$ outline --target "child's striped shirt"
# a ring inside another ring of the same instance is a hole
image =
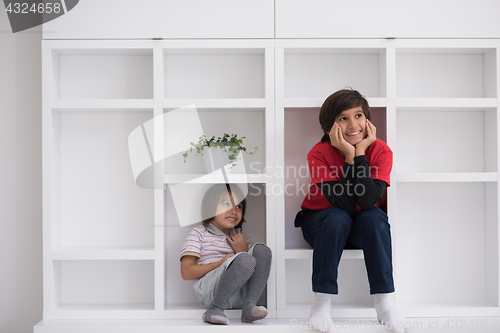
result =
[[[207,264],[219,261],[226,255],[235,252],[231,245],[229,243],[226,238],[226,234],[219,229],[214,225],[210,223],[207,226],[201,225],[189,232],[181,248],[181,258],[186,255],[189,255],[197,257],[195,264]],[[243,237],[248,241],[248,249],[251,249],[251,242],[249,238],[246,234],[242,233]],[[234,236],[240,230],[232,228],[229,235]]]

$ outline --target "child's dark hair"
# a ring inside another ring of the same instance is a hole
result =
[[[358,91],[351,89],[342,89],[329,96],[324,102],[320,110],[319,118],[320,124],[324,132],[324,134],[321,140],[322,143],[331,141],[328,133],[331,129],[338,115],[344,111],[356,107],[361,106],[365,116],[370,121],[370,116],[368,101]]]
[[[207,190],[203,198],[201,208],[201,212],[203,220],[202,222],[205,226],[212,222],[216,214],[216,210],[218,205],[224,196],[231,196],[235,205],[240,204],[242,205],[242,218],[239,224],[234,228],[242,228],[242,224],[246,221],[244,220],[246,205],[246,201],[242,192],[238,185],[234,184],[215,184]]]

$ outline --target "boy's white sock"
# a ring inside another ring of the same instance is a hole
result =
[[[311,312],[309,318],[309,322],[311,323],[311,327],[316,330],[323,333],[329,333],[333,332],[332,320],[330,316],[331,304],[330,294],[318,293],[314,293],[313,300],[311,306]]]
[[[397,312],[392,303],[391,297],[392,293],[387,293],[385,294],[374,294],[374,304],[377,316],[378,321],[384,324],[391,332],[398,333],[406,333],[410,331],[404,327],[407,321],[406,318],[400,316]]]

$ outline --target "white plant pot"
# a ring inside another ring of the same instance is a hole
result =
[[[204,162],[207,173],[211,173],[219,169],[225,168],[226,173],[230,173],[231,171],[230,165],[231,166],[227,151],[227,147],[204,147],[203,152]]]

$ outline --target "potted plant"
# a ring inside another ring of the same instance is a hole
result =
[[[230,134],[224,133],[222,137],[215,138],[215,136],[209,139],[203,134],[197,143],[190,142],[192,147],[183,154],[185,164],[188,153],[191,153],[194,149],[197,153],[196,156],[200,155],[200,154],[204,156],[205,166],[208,172],[212,172],[218,169],[222,168],[226,165],[230,164],[230,169],[236,166],[237,159],[241,159],[239,156],[240,152],[244,152],[250,155],[254,154],[257,150],[257,146],[253,152],[247,151],[247,148],[242,145],[244,137],[238,138],[237,134]]]

